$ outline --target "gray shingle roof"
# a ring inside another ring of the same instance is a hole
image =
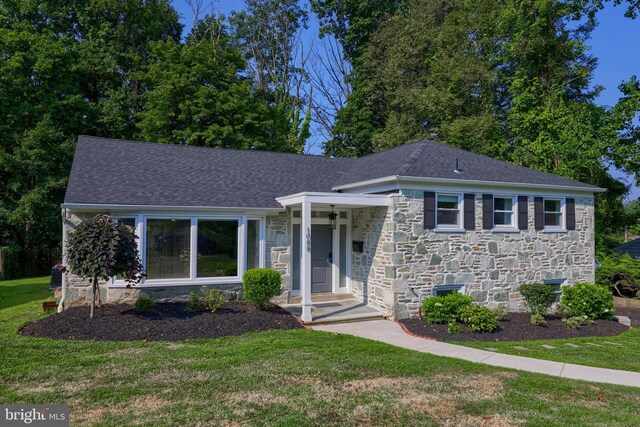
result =
[[[197,147],[150,143],[81,136],[78,141],[64,203],[114,204],[135,205],[282,208],[275,198],[304,191],[313,192],[331,191],[332,183],[354,163],[355,159],[335,158],[320,156]]]
[[[568,186],[595,190],[597,187],[504,162],[427,140],[403,146],[357,159],[333,158],[322,156],[182,146],[81,136],[78,141],[64,203],[177,206],[280,208],[275,198],[301,192],[330,192],[333,187],[389,176],[405,176],[478,181],[489,181]],[[456,157],[463,172],[459,174],[454,172]]]
[[[334,183],[334,187],[393,175],[458,180],[485,181],[578,187],[598,189],[597,187],[555,175],[542,172],[463,150],[447,145],[428,140],[424,140],[414,143],[405,145],[383,152],[359,158],[349,172],[343,175]],[[454,172],[457,158],[461,173]]]
[[[613,249],[615,251],[621,254],[629,254],[632,258],[636,259],[640,259],[640,239],[635,239],[617,247]]]

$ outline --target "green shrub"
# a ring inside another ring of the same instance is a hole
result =
[[[185,310],[188,312],[193,313],[203,311],[203,307],[202,305],[201,298],[198,292],[194,291],[193,291],[189,293],[189,299],[186,305]]]
[[[214,288],[210,289],[203,285],[199,291],[193,291],[189,294],[189,298],[185,310],[192,313],[198,312],[207,311],[214,313],[224,304],[225,300],[224,296],[220,293],[219,289]]]
[[[257,308],[262,309],[268,304],[270,299],[278,295],[282,292],[281,283],[281,274],[276,270],[265,268],[257,268],[246,271],[243,276],[243,297],[246,302]]]
[[[495,317],[498,322],[505,320],[507,316],[507,312],[506,308],[502,307],[496,307],[496,308],[492,310]]]
[[[436,296],[424,299],[422,303],[423,317],[428,323],[437,324],[445,324],[458,321],[461,311],[473,302],[472,298],[456,291],[442,296]]]
[[[563,321],[566,327],[570,329],[579,329],[579,328],[588,324],[593,323],[592,319],[591,321],[587,316],[576,316],[564,319],[563,320]]]
[[[447,328],[447,332],[450,334],[458,334],[463,332],[462,329],[462,328],[459,324],[455,323],[449,323]]]
[[[544,284],[524,284],[520,286],[519,290],[525,301],[525,303],[533,315],[543,315],[547,313],[554,301],[555,296],[553,288],[551,286]]]
[[[225,300],[224,296],[220,293],[219,289],[214,288],[204,292],[204,294],[202,297],[202,302],[206,310],[212,313],[214,313],[224,304]]]
[[[139,314],[148,313],[156,304],[152,298],[145,294],[140,294],[134,305],[134,311]]]
[[[596,319],[601,318],[606,319],[610,319],[614,313],[613,296],[611,292],[603,286],[586,283],[577,283],[573,286],[564,287],[561,302],[563,312],[568,317],[585,316],[590,319]]]
[[[543,315],[537,313],[531,315],[531,324],[538,326],[545,326],[547,325],[547,321],[544,317]]]
[[[472,304],[463,309],[460,316],[460,322],[467,324],[471,331],[476,332],[492,332],[496,330],[497,326],[497,321],[493,312],[488,307]]]

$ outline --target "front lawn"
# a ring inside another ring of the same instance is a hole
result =
[[[561,362],[571,363],[606,368],[640,372],[640,329],[633,328],[628,331],[614,337],[599,337],[509,342],[456,342],[454,335],[447,342],[480,349],[497,349],[497,352]],[[555,348],[546,348],[542,345],[551,346]],[[523,347],[527,350],[519,349],[515,347]],[[540,327],[531,325],[532,328]]]
[[[20,336],[16,332],[25,322],[39,318],[48,279],[0,282],[0,403],[66,403],[72,406],[72,424],[132,425],[213,425],[236,424],[263,425],[542,425],[546,426],[589,425],[615,426],[640,425],[640,389],[587,383],[502,369],[419,353],[363,339],[308,330],[271,331],[217,339],[174,342],[105,342],[53,340]]]

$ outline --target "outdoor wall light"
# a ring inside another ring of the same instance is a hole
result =
[[[330,225],[331,229],[335,230],[337,225],[337,216],[338,216],[334,211],[334,206],[336,205],[330,205],[332,209],[331,214],[330,212],[329,217]]]

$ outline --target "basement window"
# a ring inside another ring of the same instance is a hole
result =
[[[548,285],[553,287],[555,296],[554,300],[554,304],[560,302],[561,297],[562,293],[562,286],[565,282],[565,279],[550,279],[548,280],[544,280],[544,284]]]
[[[439,285],[433,287],[433,296],[444,296],[451,293],[456,292],[462,293],[463,285]]]

